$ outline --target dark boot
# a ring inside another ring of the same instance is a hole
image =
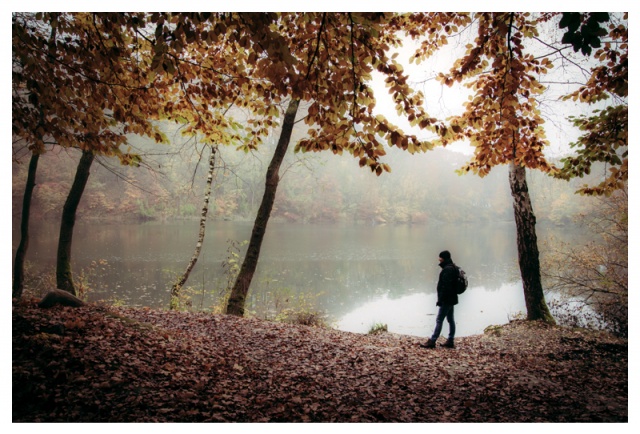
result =
[[[428,339],[425,344],[420,344],[420,347],[425,348],[431,349],[435,348],[435,341]]]
[[[452,338],[448,338],[445,343],[441,344],[439,344],[443,347],[450,348],[454,348],[454,341]]]

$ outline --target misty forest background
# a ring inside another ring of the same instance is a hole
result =
[[[358,167],[357,159],[325,153],[288,153],[272,216],[276,220],[309,223],[355,222],[373,224],[407,224],[513,222],[513,206],[509,187],[507,166],[496,167],[489,175],[481,179],[471,174],[461,175],[456,172],[471,157],[461,152],[440,148],[425,154],[412,155],[391,148],[385,159],[393,171],[378,177],[370,171]],[[113,158],[98,157],[77,214],[79,220],[130,221],[199,219],[210,149],[180,135],[179,127],[167,123],[163,129],[171,143],[161,144],[133,135],[128,141],[133,151],[141,155],[145,164],[140,167],[121,166]],[[238,151],[232,146],[219,148],[208,219],[243,221],[253,220],[264,191],[264,176],[278,136],[272,135],[260,149],[251,153]],[[576,194],[576,190],[585,183],[599,182],[608,170],[603,163],[594,169],[589,177],[569,181],[557,180],[537,171],[528,171],[529,187],[538,223],[560,225],[572,224],[577,217],[598,206],[599,200]],[[57,222],[72,181],[81,152],[75,149],[59,148],[42,155],[32,207],[33,222]],[[13,223],[18,222],[27,172],[27,164],[13,164]]]

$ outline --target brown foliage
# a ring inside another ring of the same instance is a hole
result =
[[[364,335],[229,316],[90,306],[73,309],[64,307],[42,310],[27,302],[13,305],[13,421],[142,421],[339,422],[395,421],[402,422],[441,422],[628,421],[627,341],[596,333],[548,326],[538,322],[515,322],[493,329],[489,334],[456,339],[456,349],[424,350],[417,345],[424,339],[390,334]]]

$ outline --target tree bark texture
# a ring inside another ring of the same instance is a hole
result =
[[[90,169],[95,157],[94,152],[83,150],[82,155],[78,164],[75,178],[63,208],[62,218],[61,222],[57,255],[57,265],[56,272],[57,288],[68,292],[76,296],[78,295],[73,282],[71,268],[71,252],[73,231],[75,223],[76,212],[90,174]]]
[[[29,242],[29,225],[32,194],[36,184],[36,174],[40,154],[34,151],[31,157],[28,170],[28,174],[24,193],[21,220],[21,240],[16,252],[14,267],[14,275],[12,293],[12,298],[19,298],[22,296],[24,284],[24,264]]]
[[[519,264],[523,285],[528,320],[542,320],[551,324],[556,324],[545,301],[540,274],[539,252],[537,244],[537,237],[535,227],[536,221],[529,194],[526,179],[526,171],[523,166],[519,166],[511,162],[509,176],[511,190],[514,201],[513,205],[517,231],[517,243]]]
[[[201,214],[199,233],[195,249],[191,259],[189,262],[185,271],[178,281],[172,286],[171,291],[170,310],[174,310],[178,308],[179,303],[178,302],[180,292],[187,280],[192,270],[196,264],[203,245],[205,234],[207,216],[208,212],[215,166],[216,152],[216,147],[212,145],[209,161],[209,167],[205,189],[204,202]]]
[[[267,170],[264,194],[254,224],[246,255],[229,298],[226,311],[229,314],[240,316],[244,315],[246,299],[252,279],[256,269],[262,243],[274,202],[279,181],[279,169],[288,148],[291,137],[297,111],[300,101],[294,98],[289,104],[284,117],[281,133],[274,154]]]

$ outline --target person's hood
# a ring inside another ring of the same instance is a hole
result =
[[[453,261],[450,259],[444,259],[443,261],[438,264],[441,268],[443,268],[448,265],[453,265]]]

